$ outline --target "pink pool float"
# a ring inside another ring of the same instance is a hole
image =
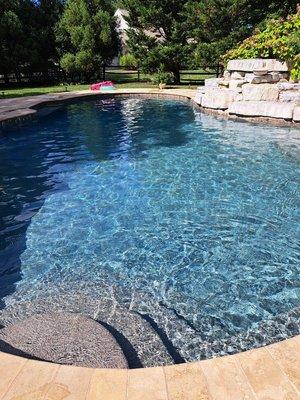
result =
[[[90,86],[90,90],[94,91],[105,90],[114,90],[115,88],[112,81],[102,81],[104,82],[95,83]]]

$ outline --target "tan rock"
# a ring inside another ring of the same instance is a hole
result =
[[[198,91],[195,96],[194,101],[199,105],[200,105],[202,100],[203,94],[202,92]]]
[[[229,105],[229,109],[228,110],[229,114],[233,114],[242,116],[255,117],[264,117],[277,118],[289,120],[293,119],[294,103],[281,103],[273,101],[235,101]]]
[[[236,95],[235,100],[236,101],[243,101],[244,99],[242,93],[240,93]]]
[[[243,80],[230,80],[229,83],[229,89],[234,90],[238,88],[240,88],[247,82]]]
[[[297,104],[294,109],[293,116],[293,120],[296,122],[300,122],[300,102],[298,106]]]
[[[235,96],[237,95],[237,92],[233,90],[225,89],[210,89],[206,91],[202,98],[201,105],[201,106],[206,108],[219,109],[224,110],[228,108],[231,103],[235,100]]]
[[[234,71],[236,72],[232,72],[231,77],[231,79],[238,80],[236,79],[240,80],[243,80],[245,75],[245,73],[244,72]]]
[[[300,83],[284,82],[279,82],[277,85],[277,86],[280,91],[289,90],[300,90]]]
[[[279,97],[279,101],[284,102],[295,102],[300,100],[300,90],[287,90],[280,92]]]
[[[253,74],[256,76],[260,76],[267,75],[269,71],[266,69],[255,69],[254,71],[253,69]]]
[[[281,78],[282,78],[280,73],[274,72],[272,72],[271,75],[273,83],[275,83],[279,82]]]
[[[209,79],[205,79],[205,87],[218,87],[219,82],[223,80],[223,78],[207,78]]]
[[[272,84],[259,84],[261,85],[246,83],[248,84],[243,85],[242,89],[242,93],[245,101],[274,101],[278,100],[279,92],[279,90],[277,86]]]
[[[223,79],[219,81],[218,85],[220,86],[229,87],[229,85],[230,81],[227,79]]]
[[[288,72],[289,70],[287,63],[274,59],[237,59],[233,60],[230,60],[227,65],[227,70],[231,71],[235,71],[252,72],[255,70],[264,70],[280,72]]]

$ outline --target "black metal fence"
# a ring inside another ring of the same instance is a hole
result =
[[[90,82],[83,82],[82,77],[77,76],[67,76],[60,68],[56,67],[43,71],[31,71],[25,70],[6,75],[7,76],[0,75],[0,88],[15,87],[53,85],[63,83],[92,83]],[[143,73],[139,68],[134,69],[128,66],[104,66],[99,67],[99,73],[92,80],[110,80],[116,83],[151,82],[151,75]],[[200,67],[196,70],[190,70],[186,69],[180,71],[180,83],[182,84],[201,85],[204,81],[205,78],[219,76],[221,72],[221,66],[212,66],[210,67]]]

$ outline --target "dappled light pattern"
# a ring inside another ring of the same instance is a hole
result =
[[[295,129],[270,127],[220,120],[204,114],[183,102],[127,98],[80,102],[63,108],[50,116],[20,129],[5,133],[0,144],[0,154],[7,162],[1,168],[2,186],[9,203],[2,214],[2,260],[0,264],[2,275],[3,309],[0,313],[0,323],[22,317],[22,309],[29,313],[27,304],[36,304],[46,299],[49,309],[63,295],[59,308],[72,312],[77,293],[90,298],[98,310],[77,309],[113,325],[126,325],[127,338],[134,336],[135,322],[128,326],[129,314],[149,325],[149,330],[159,328],[184,360],[194,360],[237,351],[273,341],[296,334],[299,302],[299,215],[296,208],[299,201],[299,133]],[[144,365],[152,365],[171,361],[163,351],[150,360],[141,334],[135,345]],[[8,294],[4,289],[12,270],[15,277]],[[21,220],[23,229],[16,232]]]

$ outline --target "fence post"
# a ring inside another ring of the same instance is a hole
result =
[[[103,65],[103,71],[102,69],[103,80],[105,80],[106,74],[106,67],[104,63]]]
[[[138,72],[137,70],[138,74],[138,82],[140,82],[140,70],[138,66]]]

